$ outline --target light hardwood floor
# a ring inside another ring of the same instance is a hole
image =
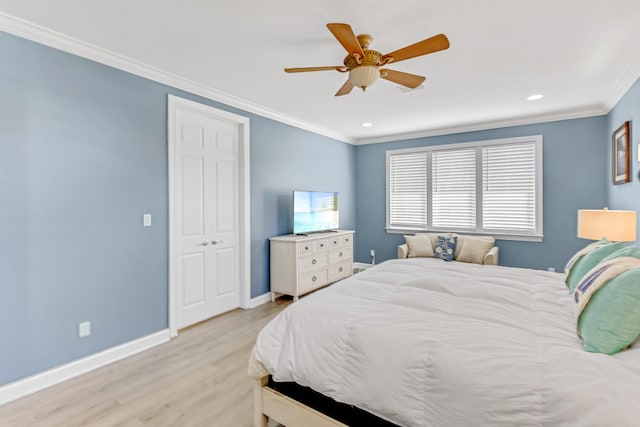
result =
[[[174,339],[167,343],[0,407],[0,426],[65,426],[186,426],[247,427],[252,426],[252,383],[247,374],[248,358],[258,331],[291,301],[279,299],[250,310],[235,310],[184,330]]]

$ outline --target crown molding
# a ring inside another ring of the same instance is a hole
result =
[[[251,113],[340,141],[351,144],[353,140],[346,136],[327,129],[292,117],[241,98],[165,71],[128,57],[94,45],[0,11],[0,31],[11,34],[124,71],[163,84],[195,94]]]
[[[353,145],[360,145],[389,142],[421,138],[470,132],[493,129],[558,121],[604,115],[608,113],[609,109],[603,106],[579,111],[527,117],[477,123],[475,124],[463,125],[405,133],[395,134],[391,134],[383,136],[367,138],[356,138]]]
[[[621,77],[616,83],[610,92],[605,102],[605,105],[607,109],[607,113],[614,107],[640,77],[640,52],[638,54],[627,68]]]

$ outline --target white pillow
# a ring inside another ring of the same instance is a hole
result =
[[[409,236],[405,235],[404,237],[408,247],[408,251],[407,258],[422,257],[433,257],[434,254],[431,239],[427,236]]]
[[[485,256],[494,245],[494,238],[488,239],[483,236],[484,238],[468,236],[464,236],[464,242],[457,258],[456,259],[457,261],[480,264],[483,264]]]
[[[415,236],[427,236],[431,239],[432,248],[434,248],[438,240],[438,236],[442,235],[447,236],[447,237],[451,235],[451,233],[415,233]]]

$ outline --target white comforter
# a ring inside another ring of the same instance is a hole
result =
[[[276,381],[294,381],[340,401],[354,405],[402,426],[640,426],[640,348],[633,348],[613,356],[585,352],[575,331],[574,306],[560,274],[533,270],[449,262],[433,259],[409,259],[389,261],[317,292],[288,307],[263,329],[257,340],[257,356]]]

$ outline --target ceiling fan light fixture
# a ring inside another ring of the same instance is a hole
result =
[[[380,72],[377,66],[364,65],[352,69],[349,73],[349,81],[356,87],[363,88],[363,91],[368,87],[372,85],[380,76]]]

